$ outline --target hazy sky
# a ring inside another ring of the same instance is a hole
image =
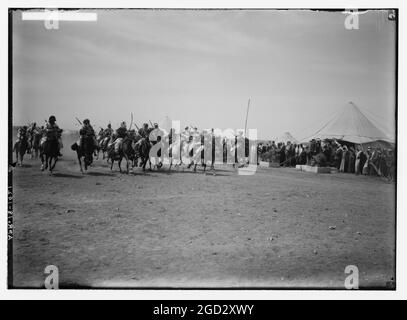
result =
[[[367,116],[389,133],[394,125],[395,103],[395,22],[387,20],[387,11],[374,11],[359,15],[359,30],[347,30],[344,26],[345,14],[337,13],[301,11],[183,10],[97,10],[98,18],[97,22],[60,22],[58,30],[47,30],[42,21],[22,21],[20,12],[15,12],[13,18],[13,124],[21,124],[33,120],[41,123],[53,113],[62,128],[77,129],[76,118],[89,118],[96,127],[105,126],[109,121],[116,127],[122,119],[129,123],[131,111],[138,125],[149,120],[158,122],[166,116],[181,121],[182,126],[190,124],[203,128],[243,128],[247,102],[251,97],[251,107],[248,123],[248,128],[257,128],[260,138],[273,138],[289,130],[298,140],[316,131],[322,123],[349,101],[354,101]]]

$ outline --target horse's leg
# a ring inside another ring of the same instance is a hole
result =
[[[80,172],[83,173],[82,162],[81,163],[81,158],[78,152],[77,151],[77,156],[80,167]]]
[[[126,169],[128,175],[129,173],[129,160],[127,155],[125,156],[126,162]]]
[[[53,171],[52,162],[53,157],[51,155],[49,158],[49,172],[51,176],[53,172],[51,171]]]
[[[143,172],[145,172],[145,168],[146,166],[147,160],[142,157],[141,160],[141,164]]]
[[[50,163],[48,163],[50,175],[52,175],[52,158],[54,157],[50,156],[48,162]]]
[[[194,165],[194,167],[193,171],[196,172],[197,164],[196,162]]]
[[[58,160],[58,157],[55,157],[54,159],[54,163],[52,167],[52,171],[54,169]]]
[[[41,160],[41,171],[44,171],[44,156],[41,152],[40,156]]]
[[[122,173],[121,165],[122,159],[122,157],[120,157],[118,161],[118,164],[120,173]]]
[[[113,168],[114,160],[113,156],[112,158],[109,156],[108,160],[111,159],[111,165],[110,169],[112,170]]]
[[[48,169],[48,165],[49,157],[46,153],[45,158],[45,169]]]

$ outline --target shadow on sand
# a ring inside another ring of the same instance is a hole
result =
[[[97,172],[87,171],[89,172],[85,172],[84,175],[94,176],[98,177],[97,176],[113,177],[117,175],[114,173],[109,173]]]
[[[76,175],[64,173],[53,173],[52,177],[66,178],[70,178],[81,179],[84,177],[81,175]]]

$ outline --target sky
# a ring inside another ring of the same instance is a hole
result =
[[[340,12],[323,12],[291,10],[92,10],[98,14],[98,21],[90,22],[59,21],[59,29],[48,30],[42,21],[22,21],[21,11],[14,11],[12,36],[13,46],[13,125],[19,125],[34,121],[41,124],[52,114],[56,116],[59,127],[66,129],[78,129],[76,118],[82,119],[89,118],[94,127],[105,127],[110,121],[115,128],[122,120],[130,124],[131,112],[138,126],[147,121],[159,122],[166,116],[173,120],[181,120],[181,126],[193,125],[199,128],[244,128],[247,104],[250,97],[248,128],[257,129],[259,138],[271,140],[289,130],[296,139],[302,139],[316,131],[348,102],[353,101],[374,124],[390,135],[394,130],[395,108],[395,22],[388,20],[386,11],[370,11],[359,15],[359,29],[347,30],[344,24],[347,15]]]

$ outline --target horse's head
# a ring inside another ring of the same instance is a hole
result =
[[[28,133],[26,131],[22,131],[20,134],[20,140],[28,140]]]

